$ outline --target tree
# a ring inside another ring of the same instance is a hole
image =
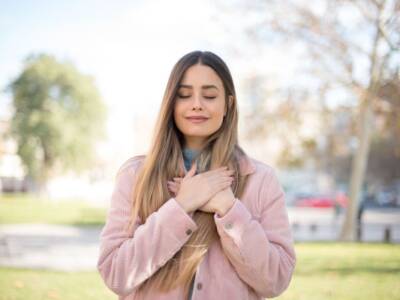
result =
[[[71,62],[58,62],[55,57],[45,54],[29,55],[25,61],[22,73],[7,86],[12,93],[14,113],[11,122],[10,134],[17,141],[17,152],[26,168],[27,175],[36,185],[36,191],[42,194],[46,191],[47,181],[53,176],[69,170],[80,172],[93,165],[96,160],[94,149],[96,141],[105,137],[105,130],[106,108],[101,99],[92,77],[80,73]]]
[[[270,159],[275,161],[279,165],[288,168],[297,168],[302,167],[310,163],[308,155],[304,155],[316,151],[316,140],[304,134],[304,128],[317,118],[310,118],[309,115],[322,114],[319,107],[315,107],[315,99],[306,91],[286,89],[278,89],[274,87],[264,86],[269,79],[259,75],[253,75],[243,82],[242,89],[246,90],[250,104],[244,113],[244,119],[248,121],[244,130],[244,139],[250,141],[261,137],[265,140],[278,142],[277,148],[284,149],[279,153]]]
[[[371,141],[371,132],[374,125],[374,114],[378,104],[382,100],[379,94],[380,87],[399,69],[400,25],[400,0],[340,0],[306,1],[297,0],[287,1],[261,1],[244,2],[242,7],[235,9],[250,15],[254,20],[245,30],[253,43],[270,45],[275,41],[282,42],[289,50],[291,45],[302,49],[303,59],[303,69],[308,68],[308,75],[321,86],[327,86],[334,90],[344,92],[348,98],[355,100],[355,105],[358,109],[357,120],[356,146],[353,154],[350,184],[350,201],[340,236],[340,240],[354,241],[356,237],[356,215],[359,202],[360,190],[364,180]]]

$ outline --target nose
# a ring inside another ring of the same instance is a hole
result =
[[[192,105],[192,110],[201,110],[203,109],[202,106],[201,96],[197,94],[197,95],[195,94],[193,98],[194,99]]]

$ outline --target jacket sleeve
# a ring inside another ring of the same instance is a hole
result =
[[[118,173],[115,185],[112,193],[110,206],[105,224],[100,235],[100,244],[97,268],[107,287],[118,295],[124,296],[130,294],[143,282],[153,274],[171,258],[187,241],[192,233],[197,229],[197,225],[189,215],[183,209],[175,199],[171,198],[167,201],[156,211],[149,215],[144,224],[136,220],[134,228],[129,233],[123,230],[130,218],[132,204],[130,200],[133,190],[134,168],[128,167]]]
[[[259,221],[254,219],[244,204],[236,198],[234,204],[226,214],[221,217],[215,212],[214,219],[224,252],[241,279],[254,289],[262,297],[276,297],[286,290],[290,282],[295,267],[296,257],[292,235],[284,199],[284,192],[272,168],[262,180],[259,196],[261,210]]]

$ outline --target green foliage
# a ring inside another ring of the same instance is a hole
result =
[[[41,54],[31,56],[26,59],[24,67],[20,75],[8,85],[13,97],[14,113],[11,124],[11,133],[17,142],[18,148],[18,154],[21,158],[26,168],[27,174],[36,181],[45,182],[52,174],[59,174],[67,170],[73,170],[79,172],[93,165],[96,160],[95,150],[95,142],[105,137],[106,106],[101,100],[93,78],[87,75],[81,74],[70,62],[59,62],[52,55]]]

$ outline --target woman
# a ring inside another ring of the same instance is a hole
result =
[[[119,169],[107,219],[100,238],[100,253],[97,267],[106,285],[122,299],[259,299],[278,296],[288,287],[296,262],[296,257],[282,189],[273,168],[266,164],[248,156],[239,146],[237,134],[238,120],[237,102],[233,81],[228,68],[221,58],[210,52],[194,51],[183,56],[174,66],[166,88],[150,148],[147,154],[131,157]]]

